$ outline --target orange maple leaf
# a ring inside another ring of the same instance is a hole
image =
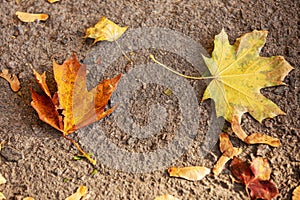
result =
[[[81,152],[86,157],[95,165],[96,161],[90,158],[90,156],[85,153],[74,140],[68,138],[67,135],[81,128],[97,121],[103,118],[113,112],[116,107],[115,106],[105,111],[105,107],[116,88],[117,84],[121,77],[121,74],[111,79],[105,79],[103,81],[90,91],[87,90],[86,85],[86,65],[81,65],[78,60],[75,54],[67,60],[61,65],[57,64],[54,60],[53,64],[54,76],[58,90],[52,96],[46,82],[46,73],[40,74],[33,69],[34,74],[43,92],[40,95],[31,89],[32,97],[31,105],[37,112],[40,119],[63,133],[64,137],[72,142]]]

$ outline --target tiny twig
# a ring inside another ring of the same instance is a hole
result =
[[[150,54],[150,56],[149,56],[151,60],[152,60],[156,63],[168,70],[175,74],[185,78],[197,80],[212,79],[216,78],[212,76],[204,77],[198,77],[190,76],[182,74],[175,70],[167,66],[162,63],[161,63],[155,59],[154,55]]]
[[[78,143],[73,140],[74,139],[69,138],[64,134],[63,133],[63,137],[73,143],[77,149],[81,152],[83,156],[89,160],[93,165],[96,165],[96,160],[92,159],[89,155],[82,150]]]
[[[133,62],[127,55],[123,50],[120,45],[117,41],[118,40],[114,40],[114,41],[122,53],[128,61],[132,64],[133,64]]]

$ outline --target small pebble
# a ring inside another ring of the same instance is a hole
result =
[[[0,153],[7,161],[13,162],[17,162],[19,160],[23,159],[24,157],[21,151],[18,150],[10,147],[6,147],[2,148],[2,149]]]

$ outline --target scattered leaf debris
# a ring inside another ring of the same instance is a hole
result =
[[[23,200],[34,200],[34,198],[32,197],[27,197],[23,198]]]
[[[172,95],[172,90],[170,88],[166,88],[168,89],[164,90],[164,94],[168,96]]]
[[[192,166],[190,167],[183,167],[179,168],[175,167],[172,167],[168,169],[168,172],[171,177],[178,177],[193,181],[197,181],[203,179],[206,175],[210,173],[210,169],[205,167],[199,166]]]
[[[88,190],[89,189],[85,186],[79,186],[79,187],[75,193],[65,199],[66,200],[79,200],[87,194]]]
[[[0,192],[0,200],[5,200],[6,198],[2,192]]]
[[[0,77],[1,77],[8,81],[12,90],[15,92],[18,92],[20,88],[20,82],[15,74],[10,74],[8,69],[3,69],[1,73],[0,72]]]
[[[1,175],[3,174],[0,174],[0,185],[3,184],[7,183],[6,182],[6,179]],[[0,192],[0,200],[5,200],[6,198],[2,192]]]
[[[300,186],[298,186],[294,189],[293,194],[292,200],[300,200]]]
[[[49,3],[54,3],[59,1],[61,0],[48,0]]]
[[[6,182],[6,179],[4,178],[2,174],[0,174],[0,185],[3,184],[7,183]]]
[[[36,14],[32,13],[22,12],[17,11],[16,14],[19,19],[23,22],[33,22],[37,20],[42,21],[46,21],[48,18],[49,17],[48,14]]]
[[[179,199],[171,195],[167,194],[163,195],[162,195],[155,198],[154,200],[179,200]]]

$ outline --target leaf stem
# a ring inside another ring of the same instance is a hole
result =
[[[171,68],[156,60],[153,54],[150,54],[149,56],[151,60],[152,60],[159,65],[170,71],[175,74],[185,78],[197,80],[212,79],[216,78],[212,76],[204,77],[198,77],[190,76],[182,74],[179,72]]]
[[[64,133],[63,136],[63,137],[73,143],[76,148],[81,152],[83,156],[89,160],[93,165],[96,165],[96,160],[92,159],[88,154],[83,151],[77,142],[74,142],[76,141],[72,139],[67,137]]]
[[[117,41],[118,40],[114,40],[114,41],[122,53],[125,57],[130,63],[131,64],[133,64],[133,62],[127,55],[123,50],[120,45]]]

